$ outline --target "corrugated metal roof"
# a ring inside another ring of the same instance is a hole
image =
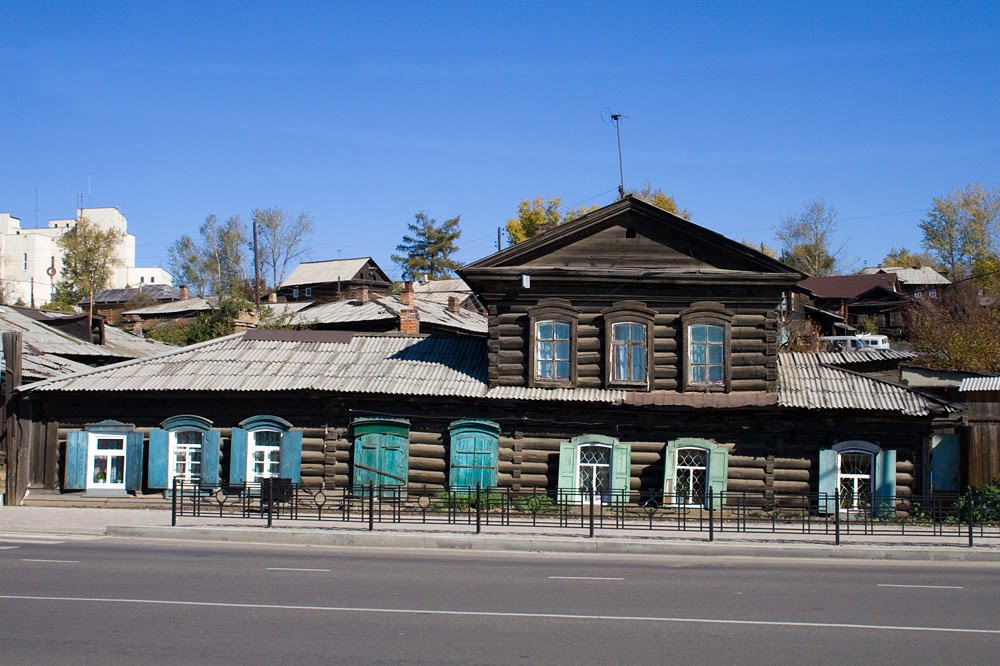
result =
[[[406,308],[396,295],[374,298],[364,303],[354,300],[339,301],[316,306],[300,312],[292,318],[292,323],[302,325],[329,325],[398,320],[399,312]],[[461,308],[455,313],[448,311],[446,303],[433,302],[414,297],[414,307],[417,311],[421,324],[429,324],[452,330],[486,335],[488,328],[487,318],[482,314]]]
[[[218,301],[218,297],[206,297],[194,296],[189,298],[160,304],[128,311],[124,312],[125,315],[156,316],[162,316],[192,312],[205,312],[213,310],[217,305]]]
[[[280,283],[281,288],[290,286],[329,283],[337,282],[339,280],[348,281],[354,278],[357,274],[371,258],[367,257],[322,261],[304,262],[298,265],[287,278]]]
[[[882,287],[894,291],[894,284],[897,278],[892,274],[877,273],[875,274],[867,274],[840,276],[810,277],[799,282],[798,286],[806,288],[819,298],[853,299],[876,287]]]
[[[96,369],[74,376],[51,380],[29,387],[28,391],[110,392],[201,391],[254,392],[305,390],[355,394],[446,396],[508,400],[582,402],[616,404],[625,402],[629,393],[623,390],[508,387],[488,388],[486,342],[484,338],[355,334],[338,331],[258,331],[230,336],[160,355]],[[819,362],[819,354],[790,353],[780,355],[777,404],[783,407],[826,410],[858,410],[887,411],[916,416],[928,416],[933,401],[907,388]]]
[[[164,284],[152,284],[133,288],[101,290],[94,295],[94,303],[126,303],[141,294],[154,300],[175,300],[180,298],[180,289]],[[89,303],[89,297],[79,301],[81,305]]]
[[[372,300],[362,303],[356,300],[344,300],[319,305],[299,312],[292,319],[292,324],[305,325],[338,324],[344,324],[397,319],[396,314],[383,307],[378,300]]]
[[[90,343],[62,332],[42,322],[30,318],[10,308],[0,307],[0,330],[21,332],[25,354],[49,354],[59,356],[107,358],[129,358],[111,348]]]
[[[413,282],[414,297],[423,301],[441,303],[446,305],[450,297],[454,296],[459,298],[459,303],[463,302],[472,295],[472,289],[460,278],[431,280],[426,282]]]
[[[22,354],[22,379],[26,382],[33,382],[88,371],[93,369],[89,366],[57,356],[49,354]]]
[[[157,341],[141,338],[111,326],[105,326],[105,346],[123,356],[131,358],[141,358],[175,350],[177,347]]]
[[[931,267],[924,266],[919,268],[907,267],[879,267],[862,269],[862,273],[867,274],[873,274],[881,272],[895,274],[900,281],[905,284],[927,285],[938,284],[944,285],[951,284],[951,281]]]
[[[961,383],[959,387],[959,392],[971,392],[1000,391],[1000,377],[971,377],[962,379]]]
[[[922,395],[899,385],[824,364],[820,359],[820,354],[802,353],[783,353],[778,356],[778,402],[779,406],[809,409],[837,409],[889,411],[915,416],[924,416],[930,413],[931,401]]]
[[[911,352],[889,349],[871,349],[865,350],[834,352],[819,352],[815,354],[817,362],[835,365],[845,365],[862,364],[883,361],[904,361],[911,360],[917,356]]]

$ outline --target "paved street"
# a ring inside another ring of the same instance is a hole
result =
[[[251,545],[43,536],[0,533],[0,661],[7,663],[206,663],[258,663],[310,659],[322,663],[453,664],[708,663],[804,663],[924,663],[942,661],[987,662],[1000,648],[1000,622],[994,606],[1000,590],[1000,568],[996,564],[859,562],[717,558],[710,561],[676,557],[493,553]]]

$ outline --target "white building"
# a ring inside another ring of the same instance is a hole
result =
[[[76,219],[51,220],[46,228],[22,228],[20,220],[7,213],[0,213],[0,282],[9,293],[8,302],[13,303],[19,300],[33,307],[41,307],[49,302],[61,277],[63,253],[56,240],[75,227]],[[125,288],[146,284],[171,284],[172,279],[169,273],[159,267],[145,268],[135,266],[136,237],[127,232],[127,220],[117,208],[84,208],[77,211],[79,217],[84,217],[104,229],[118,228],[126,232],[125,239],[119,248],[120,265],[116,267],[110,288]]]

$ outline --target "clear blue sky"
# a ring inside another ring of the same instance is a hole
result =
[[[206,214],[250,216],[251,208],[275,206],[310,213],[318,223],[310,259],[371,255],[394,274],[389,256],[417,210],[439,219],[462,215],[461,261],[471,261],[492,251],[497,231],[524,197],[559,196],[567,206],[614,201],[619,167],[613,126],[602,122],[603,108],[623,114],[622,137],[626,186],[637,187],[645,180],[673,195],[698,223],[734,238],[773,244],[773,225],[816,197],[836,206],[849,261],[875,264],[891,246],[919,247],[918,223],[932,199],[969,182],[1000,183],[1000,2],[789,2],[781,3],[481,2],[5,2],[0,5],[0,208],[34,225],[37,187],[38,221],[72,216],[79,191],[88,206],[119,206],[138,240],[138,263],[166,266],[167,247],[182,233],[194,233]]]

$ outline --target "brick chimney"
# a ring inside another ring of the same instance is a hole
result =
[[[414,303],[414,296],[413,281],[405,281],[399,295],[400,300],[403,305],[408,308],[412,308]]]
[[[406,334],[419,334],[419,320],[418,311],[414,308],[407,308],[400,311],[399,315],[400,323],[400,332]]]
[[[267,302],[272,304],[277,303],[277,296],[276,292],[270,292],[267,296]]]
[[[447,310],[451,313],[458,313],[460,308],[459,307],[459,298],[456,296],[449,296],[448,299]]]
[[[189,297],[189,288],[185,285],[181,285],[179,288],[179,296],[180,300],[187,300]]]
[[[369,286],[357,286],[352,288],[352,300],[358,301],[358,304],[364,304],[368,302],[369,298]]]

